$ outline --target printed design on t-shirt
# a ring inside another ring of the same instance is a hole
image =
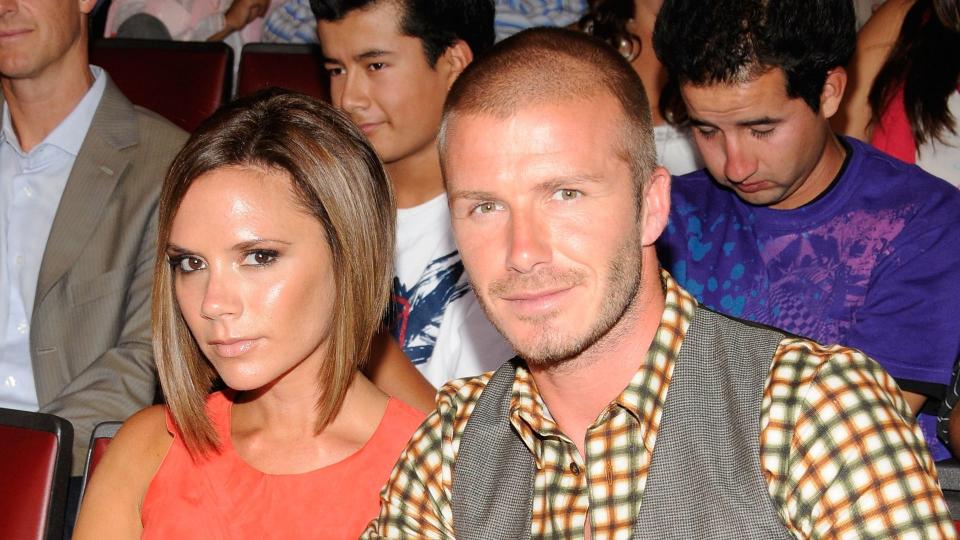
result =
[[[437,341],[444,312],[449,304],[462,297],[470,290],[458,251],[435,259],[428,265],[419,280],[411,287],[405,287],[398,278],[394,277],[391,312],[391,331],[413,364],[421,364],[430,359]]]
[[[842,342],[855,319],[855,311],[864,304],[871,276],[879,261],[894,254],[893,240],[901,233],[914,209],[909,205],[900,208],[877,210],[856,210],[840,215],[802,233],[778,234],[755,233],[752,215],[748,214],[745,224],[740,216],[725,214],[709,223],[703,223],[702,218],[692,214],[673,216],[680,221],[672,233],[683,231],[686,249],[674,254],[684,257],[673,260],[671,270],[678,281],[708,307],[733,315],[775,326],[826,343]]]

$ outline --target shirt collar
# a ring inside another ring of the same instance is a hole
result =
[[[35,149],[47,144],[58,147],[73,156],[77,156],[83,141],[92,122],[96,110],[105,91],[106,79],[102,68],[91,65],[90,68],[94,81],[82,99],[71,112]],[[9,107],[3,106],[0,134],[0,142],[7,143],[14,147],[18,153],[22,153],[18,139],[12,125]]]
[[[616,407],[621,407],[635,417],[644,430],[659,423],[659,417],[655,423],[646,416],[654,409],[660,415],[674,367],[688,327],[693,317],[697,304],[696,300],[674,280],[666,270],[661,270],[661,280],[665,296],[664,310],[654,338],[646,354],[646,359],[626,387],[600,415],[594,425],[602,424]],[[548,438],[556,438],[573,443],[561,431],[550,415],[531,374],[523,363],[517,366],[511,397],[510,420],[533,455],[539,468],[543,468],[543,441]],[[661,406],[650,407],[654,402]]]

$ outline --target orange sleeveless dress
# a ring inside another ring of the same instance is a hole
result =
[[[355,540],[367,524],[379,512],[379,494],[406,443],[425,416],[397,399],[390,398],[384,415],[371,439],[355,453],[332,465],[303,474],[273,475],[260,472],[242,460],[233,447],[230,435],[232,394],[217,392],[208,397],[207,410],[221,442],[220,453],[213,452],[195,462],[188,452],[168,413],[166,423],[174,441],[148,488],[141,511],[144,539],[175,539],[179,540],[341,538]]]

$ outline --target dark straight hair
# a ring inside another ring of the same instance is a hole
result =
[[[875,120],[902,87],[904,104],[917,147],[931,139],[940,139],[947,131],[955,134],[956,120],[947,108],[948,97],[957,89],[960,77],[960,0],[917,0],[906,14],[897,40],[890,54],[874,81],[869,94],[869,101]]]
[[[457,40],[462,40],[469,46],[474,57],[479,56],[492,46],[495,38],[494,22],[495,8],[493,0],[310,0],[310,5],[315,17],[322,21],[340,21],[352,11],[367,9],[390,2],[397,6],[400,16],[398,27],[402,33],[420,40],[428,63],[432,68],[448,48]]]

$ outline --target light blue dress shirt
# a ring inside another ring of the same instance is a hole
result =
[[[9,108],[4,103],[0,133],[0,407],[36,411],[39,407],[31,361],[29,338],[31,317],[41,262],[57,209],[71,170],[105,89],[106,80],[100,67],[91,66],[94,83],[72,112],[39,144],[26,153],[22,150],[12,124]]]

